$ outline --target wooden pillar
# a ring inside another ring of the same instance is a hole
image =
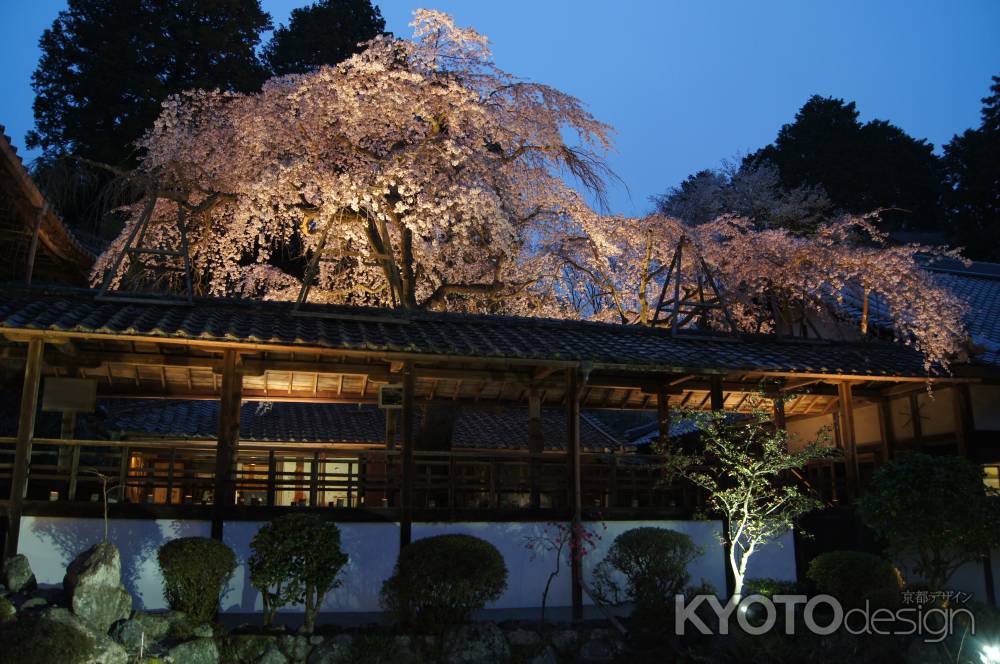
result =
[[[669,396],[665,390],[661,390],[656,394],[657,402],[658,440],[661,451],[666,449],[669,444],[670,415],[669,402]]]
[[[414,407],[414,374],[412,362],[408,361],[403,363],[402,376],[403,391],[401,415],[402,477],[402,484],[400,496],[400,550],[412,541],[412,518],[414,475],[415,471],[413,451],[414,443],[413,411]]]
[[[570,532],[571,536],[571,584],[572,616],[573,620],[582,620],[583,614],[582,555],[582,491],[580,433],[580,408],[579,399],[581,388],[578,369],[571,369],[566,372],[567,455],[569,467],[572,519]]]
[[[787,430],[787,423],[785,410],[784,397],[782,393],[779,392],[772,395],[773,405],[773,412],[774,424],[777,429],[783,430]]]
[[[222,376],[217,442],[211,536],[216,539],[222,539],[223,523],[229,507],[234,503],[236,463],[239,439],[239,426],[242,392],[242,374],[238,365],[238,357],[235,350],[225,350],[223,355]]]
[[[956,384],[952,387],[957,453],[962,456],[968,456],[968,450],[969,440],[973,433],[974,429],[973,415],[971,407],[971,396],[968,384]]]
[[[853,402],[851,386],[850,382],[839,382],[838,387],[838,401],[840,421],[840,434],[843,444],[849,497],[854,498],[859,494],[859,476],[856,446],[856,434],[853,411]]]
[[[711,375],[709,380],[710,384],[710,397],[711,409],[714,411],[719,411],[724,410],[724,396],[722,386],[723,380],[723,376],[718,374]]]
[[[879,420],[881,439],[881,443],[883,462],[887,462],[893,459],[895,455],[895,437],[892,418],[891,399],[885,398],[878,401]]]
[[[530,457],[529,464],[530,499],[532,508],[540,509],[540,461],[539,457],[544,451],[544,440],[541,422],[541,405],[540,390],[535,386],[530,386],[528,392],[528,448]]]
[[[28,482],[31,450],[41,373],[44,342],[39,338],[34,338],[29,342],[20,405],[14,462],[8,511],[8,525],[4,551],[4,559],[17,554],[21,518]]]

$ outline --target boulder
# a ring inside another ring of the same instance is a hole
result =
[[[524,660],[528,664],[558,664],[559,660],[552,646],[546,645],[541,650]]]
[[[272,645],[265,653],[255,660],[254,660],[256,664],[288,664],[288,660],[284,654],[275,646]]]
[[[282,653],[292,662],[305,662],[311,648],[307,637],[303,635],[295,635],[287,634],[278,637],[278,646]]]
[[[576,651],[579,640],[579,635],[575,630],[569,629],[561,629],[553,631],[549,635],[549,641],[560,656],[566,656]]]
[[[200,638],[184,642],[169,649],[166,658],[173,664],[219,664],[219,651],[214,639]]]
[[[512,647],[529,647],[534,646],[540,643],[541,639],[540,635],[536,632],[526,629],[520,628],[507,632],[507,640]]]
[[[6,587],[7,591],[12,593],[27,592],[34,590],[37,586],[36,580],[27,557],[21,553],[5,560],[0,573],[0,581]]]
[[[57,622],[69,627],[82,634],[86,634],[94,640],[94,649],[86,661],[90,664],[128,664],[128,655],[123,647],[105,634],[96,631],[87,623],[66,609],[60,608],[53,608],[45,611],[41,614],[41,620],[46,621]]]
[[[445,632],[443,643],[444,661],[448,664],[495,664],[505,663],[511,658],[511,651],[503,631],[494,623],[473,623],[452,628]]]
[[[45,607],[48,603],[46,599],[42,597],[32,597],[22,602],[20,609],[23,610],[39,609]]]
[[[127,619],[131,613],[132,597],[121,584],[121,569],[118,548],[105,542],[95,545],[78,556],[69,566],[63,582],[63,586],[73,613],[101,632],[106,633],[112,624],[120,620]]]
[[[315,647],[310,653],[306,661],[309,664],[348,664],[352,649],[353,637],[348,634],[340,634],[323,640],[323,643]]]
[[[277,648],[277,638],[274,636],[254,634],[236,634],[229,636],[229,649],[235,659],[240,662],[253,662],[258,660],[272,648]]]
[[[595,629],[579,648],[576,661],[589,664],[594,663],[613,662],[623,649],[622,644],[610,630]]]
[[[113,638],[124,646],[129,653],[137,653],[141,647],[147,650],[153,645],[163,640],[170,631],[171,623],[169,618],[165,615],[137,612],[129,619],[117,622],[112,627],[110,633]]]
[[[9,600],[2,596],[0,596],[0,625],[13,620],[14,620],[17,612],[14,605]]]

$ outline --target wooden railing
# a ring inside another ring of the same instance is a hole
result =
[[[166,440],[148,441],[116,441],[33,439],[27,500],[34,501],[78,502],[99,500],[103,476],[112,488],[108,493],[113,502],[160,505],[208,505],[214,500],[215,441]],[[399,508],[402,485],[402,453],[394,449],[338,449],[326,444],[242,442],[238,454],[234,498],[237,508],[259,506],[274,507]],[[413,507],[425,510],[477,510],[482,509],[565,508],[571,505],[570,467],[566,453],[530,454],[516,451],[414,452]],[[663,485],[658,456],[584,453],[580,459],[583,508],[599,511],[683,511],[693,506],[694,492]],[[13,438],[0,438],[0,500],[9,494],[14,445]]]

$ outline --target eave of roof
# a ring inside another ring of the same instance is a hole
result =
[[[580,321],[424,312],[405,315],[394,311],[342,306],[324,306],[323,317],[294,316],[291,303],[199,298],[192,307],[95,300],[95,291],[76,289],[39,289],[7,288],[0,291],[0,330],[27,335],[40,333],[93,338],[112,337],[138,340],[237,347],[332,350],[345,354],[376,354],[388,358],[476,360],[565,365],[588,363],[597,368],[611,368],[642,372],[750,372],[920,381],[926,377],[921,356],[907,346],[873,341],[857,343],[785,339],[758,336],[726,337],[685,334],[674,337],[665,330]]]

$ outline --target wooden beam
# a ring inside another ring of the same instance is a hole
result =
[[[224,516],[234,503],[236,464],[239,441],[239,427],[242,385],[242,374],[238,365],[239,358],[235,350],[224,351],[217,440],[211,532],[212,537],[222,540]]]
[[[720,411],[725,409],[725,401],[723,387],[723,376],[715,374],[709,377],[709,388],[711,407],[712,411]]]
[[[953,402],[956,438],[959,456],[968,456],[968,446],[970,438],[974,431],[973,415],[971,407],[971,396],[969,386],[965,384],[953,386]]]
[[[840,433],[843,444],[843,449],[845,456],[845,466],[847,475],[848,491],[852,499],[859,495],[859,474],[856,443],[856,434],[853,410],[853,401],[851,383],[847,381],[838,383],[838,402],[840,421]]]
[[[881,444],[883,457],[883,462],[887,462],[893,459],[895,455],[895,436],[890,399],[883,399],[877,402],[879,414],[879,420]]]
[[[533,385],[528,389],[528,436],[527,447],[532,456],[530,467],[530,498],[532,508],[540,508],[540,493],[539,489],[540,471],[538,460],[536,456],[544,453],[544,439],[541,421],[541,393],[538,387]]]
[[[24,372],[16,440],[15,455],[8,509],[8,526],[4,550],[4,559],[17,554],[21,518],[27,489],[32,442],[40,381],[44,343],[40,337],[31,340],[28,345],[28,352]]]
[[[403,389],[401,413],[402,481],[400,497],[400,550],[412,541],[413,501],[413,493],[415,466],[414,461],[414,384],[415,380],[413,362],[406,361],[401,368]]]
[[[665,449],[669,444],[670,432],[669,434],[670,423],[669,395],[664,391],[657,393],[657,410],[658,432],[658,441],[661,449]]]

